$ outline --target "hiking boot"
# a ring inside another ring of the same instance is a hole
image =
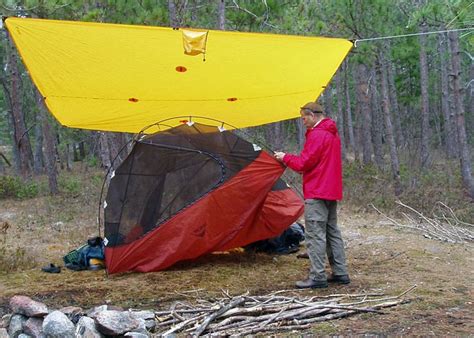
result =
[[[309,259],[309,256],[307,252],[302,252],[304,253],[299,253],[296,257],[296,258],[303,259]]]
[[[55,265],[51,263],[49,265],[44,267],[41,269],[43,272],[52,273],[59,273],[61,272],[61,268],[60,267]]]
[[[296,287],[301,289],[306,288],[326,288],[329,286],[328,285],[327,281],[323,280],[313,280],[309,278],[308,279],[301,281],[297,281],[295,285],[296,285]]]
[[[347,284],[351,283],[350,282],[350,279],[348,275],[333,275],[329,277],[327,281],[330,283]]]

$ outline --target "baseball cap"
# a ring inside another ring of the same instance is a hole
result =
[[[322,106],[319,104],[315,102],[310,102],[306,104],[303,106],[299,108],[302,109],[308,110],[313,113],[322,113],[324,112]]]

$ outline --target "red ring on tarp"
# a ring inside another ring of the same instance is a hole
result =
[[[136,102],[140,101],[136,98],[132,98],[134,97],[127,99],[131,102]]]
[[[177,72],[186,72],[187,70],[187,68],[183,66],[178,66],[175,68]]]
[[[226,100],[230,102],[237,101],[237,98],[233,97],[231,98],[229,98]]]

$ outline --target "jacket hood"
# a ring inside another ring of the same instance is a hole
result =
[[[321,129],[329,132],[333,134],[334,135],[336,135],[338,132],[336,124],[332,119],[328,118],[324,118],[315,128],[316,129]]]

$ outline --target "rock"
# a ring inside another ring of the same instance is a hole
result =
[[[23,332],[23,326],[25,322],[26,322],[28,318],[27,317],[20,314],[14,314],[11,318],[8,330],[8,333],[10,337],[16,337]]]
[[[59,311],[54,311],[46,316],[43,322],[43,331],[46,336],[52,338],[67,338],[71,337],[71,338],[75,337],[75,327],[74,325],[65,314]]]
[[[43,323],[43,318],[30,317],[24,324],[23,327],[24,333],[25,333],[35,338],[37,338],[44,337],[42,325]]]
[[[7,314],[3,316],[2,317],[0,321],[0,328],[5,328],[6,330],[9,326],[12,315],[13,314]]]
[[[156,326],[155,317],[155,316],[154,312],[150,311],[133,311],[132,314],[135,318],[144,320],[144,324],[147,331],[153,331]]]
[[[149,335],[144,333],[138,332],[127,332],[124,336],[136,338],[147,338],[151,336]]]
[[[86,313],[87,316],[91,318],[95,319],[96,315],[101,312],[104,311],[108,310],[108,306],[106,305],[100,305],[102,306],[97,306],[93,308],[88,310]]]
[[[23,333],[19,334],[17,338],[31,338],[31,336]]]
[[[93,308],[87,311],[86,314],[89,317],[95,319],[96,315],[101,312],[104,311],[108,310],[123,311],[123,308],[115,306],[107,305],[102,305]]]
[[[136,330],[142,325],[141,321],[134,317],[131,313],[126,311],[107,310],[101,312],[97,314],[95,319],[97,326],[98,330],[102,333],[106,335],[121,335],[127,332]]]
[[[156,322],[153,318],[153,320],[145,320],[145,327],[147,331],[154,331],[154,330],[156,326]]]
[[[153,320],[155,319],[155,315],[154,312],[150,311],[131,311],[132,315],[136,318],[140,318],[145,320]]]
[[[60,311],[66,315],[74,324],[76,324],[83,314],[83,309],[79,307],[71,306],[69,306],[67,307],[62,308],[58,311]]]
[[[79,319],[79,320],[76,326],[76,331],[75,333],[77,338],[98,338],[105,337],[97,330],[96,326],[95,321],[91,318],[84,316]]]
[[[28,297],[24,296],[16,295],[18,296],[13,296],[10,300],[10,307],[13,312],[19,314],[25,315],[29,317],[42,317],[48,314],[48,310],[46,305],[42,303],[35,301]]]
[[[0,328],[0,338],[9,338],[8,332],[6,328]]]
[[[148,334],[148,332],[146,326],[146,321],[143,319],[140,318],[138,319],[139,323],[139,327],[135,329],[134,328],[134,332],[140,332],[138,333]]]

